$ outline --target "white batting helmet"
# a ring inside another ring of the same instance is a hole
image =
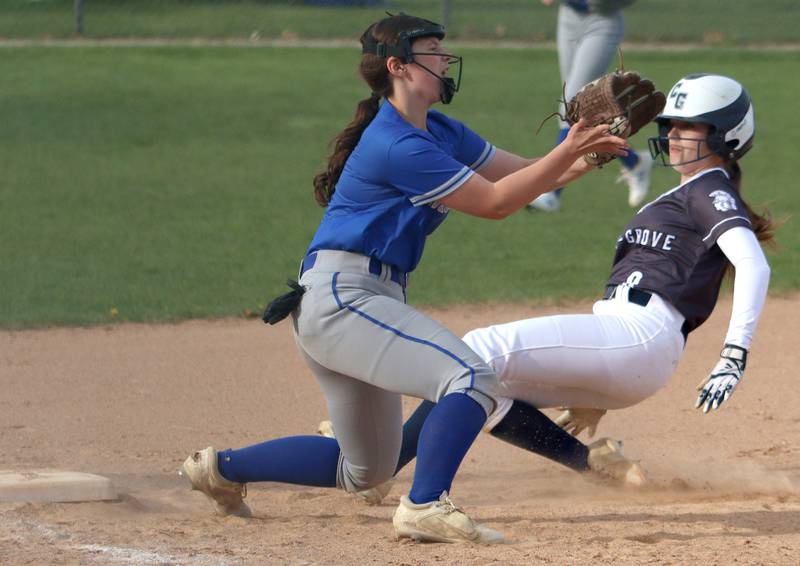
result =
[[[755,131],[754,110],[750,97],[742,85],[733,79],[720,75],[699,73],[689,75],[679,80],[670,90],[664,110],[656,119],[659,127],[659,138],[649,138],[651,150],[655,157],[658,153],[668,153],[668,143],[667,134],[670,128],[670,120],[705,123],[710,126],[707,142],[711,151],[727,159],[738,161],[752,146]]]

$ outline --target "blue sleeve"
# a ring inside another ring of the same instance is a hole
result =
[[[454,149],[454,158],[474,171],[478,171],[484,166],[490,162],[495,153],[496,148],[461,122],[436,111],[430,110],[429,115],[429,126],[433,134],[442,139]]]
[[[400,137],[389,149],[388,160],[388,182],[405,194],[414,206],[421,206],[440,200],[457,189],[475,173],[472,169],[444,151],[433,139],[421,132]]]

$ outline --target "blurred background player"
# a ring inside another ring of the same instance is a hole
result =
[[[634,0],[562,0],[558,13],[557,36],[557,45],[561,82],[565,87],[565,100],[569,100],[585,85],[604,74],[615,57],[624,34],[624,23],[622,8],[633,3]],[[650,176],[653,160],[647,151],[640,153],[630,150],[628,156],[619,158],[622,172],[616,181],[627,183],[629,191],[628,205],[635,208],[643,203],[649,190]],[[560,210],[561,188],[539,196],[529,204],[529,209],[553,212]],[[561,143],[565,138],[569,126],[562,119],[556,143]],[[544,5],[551,5],[555,0],[541,0]],[[565,110],[562,102],[558,111],[564,116]]]

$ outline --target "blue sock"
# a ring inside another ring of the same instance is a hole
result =
[[[278,482],[321,487],[336,487],[336,479],[340,450],[336,440],[319,436],[296,436],[271,440],[237,450],[227,450],[218,452],[218,467],[222,476],[231,481],[243,483],[262,481]]]
[[[419,437],[423,426],[429,414],[435,406],[435,403],[426,400],[422,402],[411,416],[405,423],[403,427],[403,432],[401,450],[395,474],[399,473],[406,465],[416,457]]]
[[[637,165],[639,161],[639,157],[636,151],[631,148],[628,151],[628,156],[618,156],[618,160],[622,162],[623,166],[628,169],[633,169]]]
[[[567,137],[569,131],[569,127],[564,127],[559,130],[557,135],[556,146],[560,145]],[[556,191],[556,195],[560,198],[563,188],[559,188],[554,191]]]
[[[483,407],[476,401],[464,393],[451,393],[442,398],[431,411],[424,423],[419,438],[416,469],[409,499],[418,504],[438,500],[443,491],[450,491],[452,482],[462,460],[486,421],[487,417]]]

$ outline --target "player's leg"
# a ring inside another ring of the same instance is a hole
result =
[[[431,512],[463,522],[463,526],[482,542],[497,542],[499,535],[472,522],[463,513],[455,512],[447,496],[459,465],[495,405],[494,394],[496,379],[490,368],[456,336],[439,324],[404,303],[401,287],[387,288],[385,283],[371,276],[349,273],[321,274],[303,279],[311,283],[296,321],[298,345],[321,366],[389,391],[437,401],[419,435],[414,481],[409,498],[403,498],[395,516],[395,526],[399,535],[441,540],[445,535],[428,533],[428,526],[415,523],[424,520]],[[398,462],[396,453],[391,472]]]
[[[536,408],[522,401],[502,400],[502,418],[490,431],[491,435],[578,471],[588,470],[588,448]],[[397,473],[415,457],[417,440],[427,416],[435,405],[429,401],[423,401],[404,425],[401,452],[397,468]]]
[[[430,318],[390,296],[358,292],[349,274],[340,274],[329,288],[349,315],[333,324],[320,325],[307,335],[298,334],[298,341],[306,352],[321,364],[332,370],[372,384],[385,390],[435,401],[437,405],[426,420],[419,438],[417,471],[410,499],[416,503],[436,500],[443,491],[449,491],[452,479],[464,454],[484,424],[486,414],[494,410],[496,380],[490,368],[455,335]],[[343,357],[339,352],[355,352]],[[313,314],[315,320],[327,319]],[[338,348],[329,348],[333,340]]]
[[[502,394],[501,403],[487,426],[494,436],[577,470],[585,470],[589,464],[589,450],[534,407],[569,406],[587,408],[619,408],[635,404],[658,390],[673,372],[682,351],[681,316],[655,296],[649,308],[618,301],[599,301],[595,307],[597,314],[534,318],[475,330],[465,336],[464,341],[497,372]],[[405,425],[401,453],[408,456],[415,437],[413,422],[419,423],[429,409],[424,402]]]
[[[326,369],[305,355],[306,361],[321,387],[328,403],[329,412],[339,432],[339,440],[315,436],[297,436],[275,439],[234,450],[230,449],[218,452],[210,448],[202,452],[197,462],[190,456],[183,468],[195,487],[213,499],[220,514],[248,515],[250,511],[243,505],[244,485],[253,482],[277,482],[320,487],[340,487],[353,493],[385,482],[394,474],[400,446],[402,418],[401,399],[399,395]]]

